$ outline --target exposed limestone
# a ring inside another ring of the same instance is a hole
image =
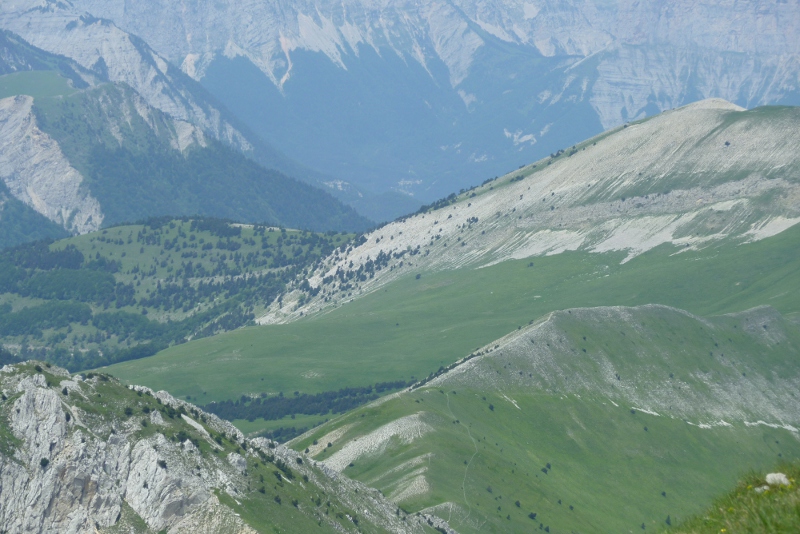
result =
[[[72,232],[81,233],[97,230],[103,221],[103,216],[99,202],[82,187],[83,178],[77,170],[72,167],[63,154],[57,142],[37,127],[35,116],[32,112],[33,98],[25,95],[0,100],[0,143],[4,147],[0,154],[0,177],[13,195],[46,217]]]
[[[334,253],[308,278],[309,285],[320,290],[299,307],[300,290],[283,297],[282,306],[275,303],[259,321],[264,324],[291,320],[313,312],[325,310],[374,291],[400,276],[466,267],[479,268],[505,261],[578,250],[600,253],[623,251],[623,262],[663,244],[672,244],[677,252],[703,248],[725,239],[747,242],[772,236],[800,222],[800,160],[794,147],[800,145],[800,112],[788,109],[780,113],[743,112],[740,108],[722,100],[705,100],[602,135],[569,149],[557,158],[547,158],[462,195],[456,203],[437,210],[400,219],[366,235],[363,242]],[[367,274],[358,270],[381,259]]]
[[[8,533],[58,532],[63,533],[93,533],[134,520],[145,523],[150,531],[251,534],[257,531],[221,500],[223,495],[238,502],[256,490],[250,486],[248,472],[258,460],[290,465],[297,478],[287,483],[322,491],[358,514],[358,522],[339,523],[311,509],[303,513],[315,514],[324,531],[351,531],[376,530],[403,533],[422,533],[429,524],[440,525],[447,532],[454,532],[442,521],[424,514],[399,518],[394,504],[386,500],[380,493],[264,438],[247,440],[233,425],[165,393],[138,387],[127,388],[105,375],[72,378],[65,370],[34,362],[0,368],[0,391],[4,396],[0,409],[0,523]],[[177,438],[172,434],[184,423],[221,449],[209,435],[224,435],[238,452],[219,454],[186,438]],[[141,416],[121,415],[121,407],[135,405],[138,399],[146,399],[160,409],[151,411],[150,424],[140,423]],[[169,410],[170,419],[161,419],[161,411]]]

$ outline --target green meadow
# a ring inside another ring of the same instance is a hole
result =
[[[720,392],[740,391],[755,398],[753,387],[783,398],[793,397],[800,332],[795,325],[763,312],[703,321],[668,308],[650,307],[628,310],[635,315],[616,317],[600,309],[556,313],[550,330],[524,329],[521,345],[512,343],[467,364],[465,373],[455,372],[425,386],[355,410],[289,443],[298,450],[310,449],[312,457],[378,489],[409,512],[432,509],[460,532],[528,532],[548,528],[547,532],[620,532],[658,530],[702,511],[708,502],[750,469],[766,469],[780,461],[800,458],[800,442],[793,430],[752,423],[766,417],[759,402],[744,403]],[[609,376],[609,366],[618,374]]]
[[[73,94],[76,90],[68,83],[67,79],[61,76],[56,71],[23,71],[0,76],[0,98],[5,98],[17,95],[28,95],[35,98],[50,97]]]
[[[380,290],[326,314],[310,317],[289,324],[251,327],[171,347],[153,357],[109,366],[108,371],[126,382],[145,384],[203,404],[253,393],[304,392],[311,393],[365,385],[381,381],[421,378],[551,311],[575,307],[656,303],[674,306],[704,316],[739,311],[767,303],[791,319],[800,315],[800,228],[793,228],[767,240],[746,244],[727,242],[698,251],[680,251],[670,246],[662,246],[621,265],[624,254],[566,253],[554,256],[506,262],[487,268],[422,273],[418,280],[414,272]]]
[[[654,531],[665,525],[668,515],[673,524],[703,510],[713,497],[729,488],[747,469],[767,469],[782,458],[800,458],[800,442],[787,431],[762,427],[746,427],[740,422],[731,427],[698,428],[678,419],[630,412],[629,406],[614,406],[608,399],[524,393],[512,390],[506,394],[518,404],[519,409],[495,393],[460,388],[441,392],[436,388],[424,388],[413,395],[422,402],[409,405],[409,399],[391,400],[379,406],[359,409],[339,421],[336,427],[357,423],[351,435],[364,436],[370,429],[422,409],[436,430],[406,445],[393,440],[390,452],[355,461],[343,473],[380,489],[390,498],[402,497],[399,506],[411,512],[432,507],[459,532],[530,532],[549,525],[551,533],[626,532]],[[424,494],[403,498],[402,489],[417,474],[423,474],[430,490]],[[300,450],[332,428],[325,427],[294,446]],[[340,449],[336,445],[315,458],[322,461]]]

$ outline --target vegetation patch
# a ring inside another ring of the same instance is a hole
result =
[[[173,344],[237,328],[252,322],[256,311],[279,296],[288,283],[337,247],[345,246],[354,236],[332,232],[324,234],[263,226],[244,226],[217,219],[185,218],[176,220],[165,218],[105,230],[52,243],[44,242],[22,245],[0,253],[0,346],[13,347],[12,361],[34,358],[55,363],[74,371],[151,356]]]
[[[764,473],[751,473],[743,477],[732,491],[716,500],[705,512],[681,522],[674,528],[665,531],[683,534],[711,534],[749,532],[780,533],[800,532],[800,494],[797,483],[800,478],[800,466],[796,464],[783,464],[778,466],[769,481]],[[780,480],[779,474],[785,475],[787,484]]]

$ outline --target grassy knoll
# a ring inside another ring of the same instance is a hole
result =
[[[550,311],[573,307],[662,303],[703,315],[737,311],[767,303],[789,317],[800,312],[800,259],[795,252],[800,248],[800,228],[794,228],[767,240],[749,244],[726,243],[703,250],[675,254],[676,249],[665,245],[621,265],[622,254],[567,253],[533,260],[508,261],[489,268],[426,273],[417,281],[413,272],[384,289],[329,313],[289,324],[247,328],[173,347],[147,360],[117,364],[108,371],[128,382],[144,384],[182,396],[189,395],[201,403],[237,397],[242,394],[286,391],[317,392],[384,381],[422,377]]]
[[[61,76],[55,71],[23,71],[0,76],[0,98],[4,98],[17,95],[28,95],[36,98],[62,96],[71,94],[76,91],[68,82],[65,78]]]
[[[800,467],[796,464],[784,464],[772,470],[787,475],[790,481],[790,486],[776,485],[768,486],[765,482],[764,472],[750,472],[738,482],[734,490],[719,498],[703,513],[685,521],[670,531],[682,534],[711,534],[744,532],[761,533],[785,533],[800,532],[800,492],[796,481],[800,478]],[[755,491],[766,486],[768,491]]]

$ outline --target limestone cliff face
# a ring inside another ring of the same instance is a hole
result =
[[[0,145],[4,146],[0,154],[0,177],[13,195],[49,219],[65,227],[69,232],[82,233],[97,230],[103,221],[103,216],[99,202],[82,187],[83,178],[77,170],[71,166],[56,141],[38,128],[35,116],[32,111],[33,98],[26,96],[18,96],[0,100]]]
[[[292,2],[290,6],[264,0],[241,1],[201,1],[188,9],[168,0],[151,0],[133,3],[117,0],[74,0],[75,7],[110,19],[128,31],[142,36],[160,53],[199,79],[215,55],[246,56],[277,84],[283,84],[292,74],[292,52],[299,49],[323,52],[331,61],[344,67],[344,58],[357,56],[361,45],[390,51],[424,65],[440,60],[447,66],[454,88],[468,78],[488,39],[495,38],[547,57],[594,58],[597,62],[591,103],[607,128],[642,114],[652,96],[659,111],[684,103],[687,93],[696,92],[699,98],[717,97],[757,105],[774,101],[787,92],[798,90],[800,39],[800,12],[797,4],[738,0],[730,2],[589,1],[561,0],[464,0],[420,3],[403,0],[376,3],[364,0]]]
[[[269,463],[294,472],[297,478],[283,480],[298,499],[293,503],[295,516],[309,515],[325,531],[356,531],[360,528],[398,532],[423,532],[430,517],[398,518],[395,507],[374,490],[305,460],[297,453],[262,438],[249,440],[231,425],[165,393],[138,387],[127,388],[106,375],[71,376],[66,371],[34,362],[0,368],[0,512],[4,533],[80,533],[114,531],[137,532],[256,533],[227,502],[245,503],[262,494],[255,489],[257,469]],[[329,515],[313,506],[312,493],[328,495],[329,505],[357,511],[358,518],[355,522],[331,508]],[[256,525],[260,532],[269,522]]]
[[[251,142],[224,118],[219,110],[188,87],[180,72],[166,61],[141,40],[121,30],[110,21],[84,14],[67,3],[35,0],[22,2],[4,2],[0,8],[0,27],[17,33],[33,45],[49,52],[69,57],[82,66],[106,77],[111,81],[125,83],[139,93],[149,105],[166,113],[175,119],[194,124],[213,136],[245,152],[253,148]]]

